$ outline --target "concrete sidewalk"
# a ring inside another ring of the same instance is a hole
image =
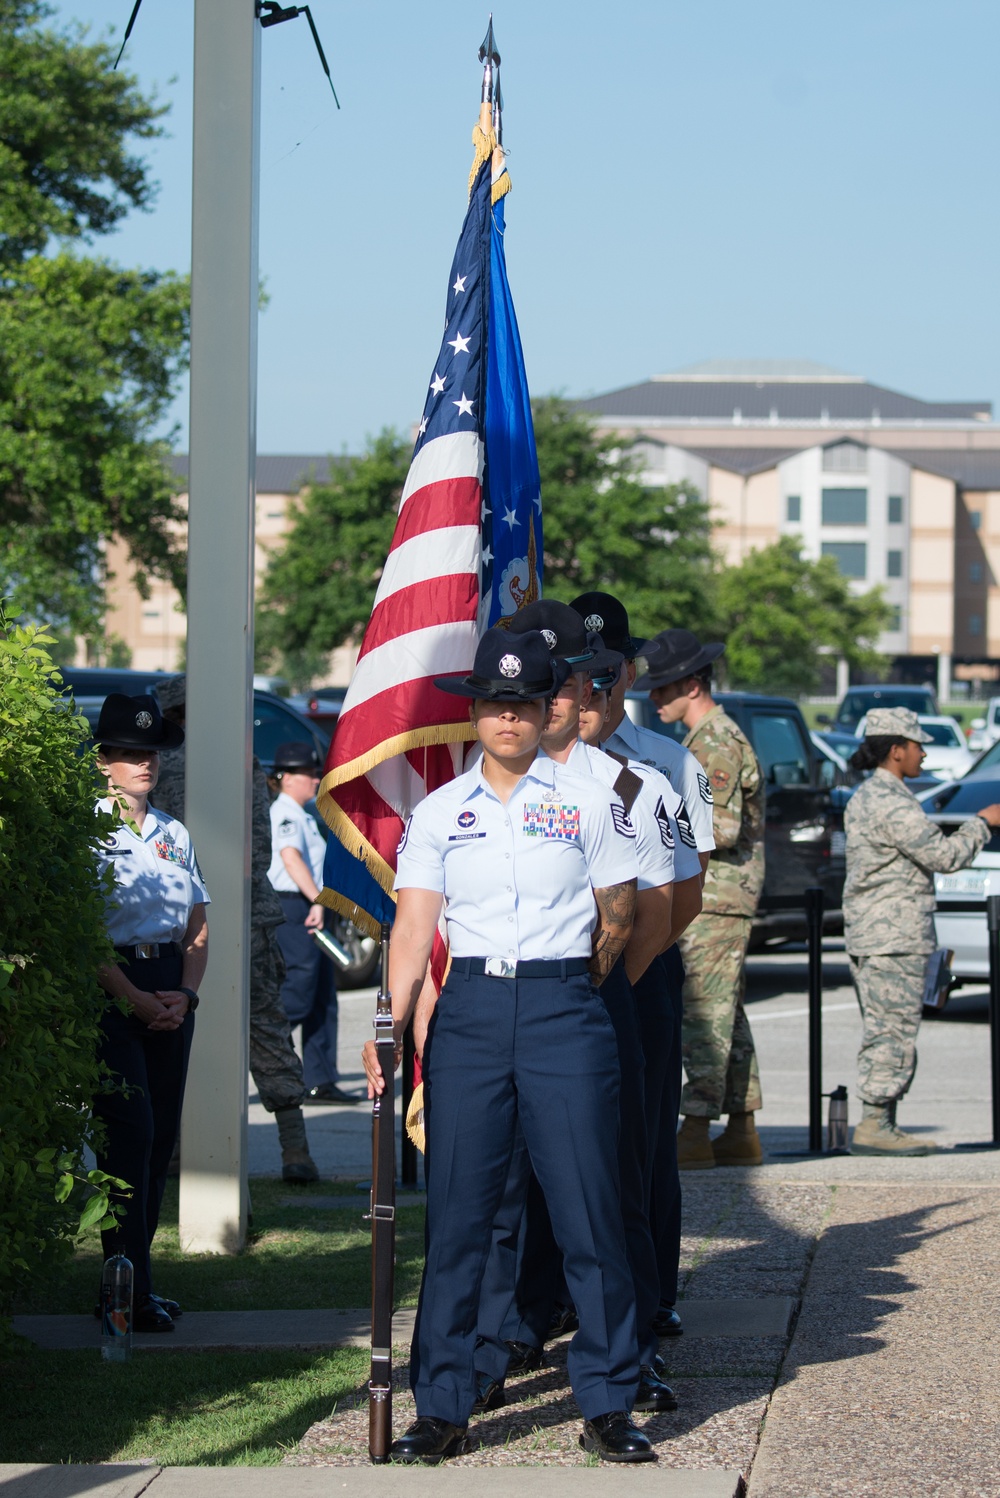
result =
[[[446,1465],[432,1468],[364,1467],[332,1476],[314,1468],[169,1468],[109,1465],[52,1467],[0,1466],[0,1493],[5,1498],[148,1498],[297,1498],[328,1498],[334,1492],[347,1498],[464,1498],[471,1492],[478,1498],[604,1498],[609,1490],[607,1469],[552,1469],[484,1470],[474,1474]],[[742,1491],[738,1472],[664,1472],[652,1465],[628,1471],[629,1492],[637,1498],[732,1498]]]

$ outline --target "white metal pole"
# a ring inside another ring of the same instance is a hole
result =
[[[254,0],[195,0],[192,298],[188,602],[186,815],[212,901],[209,911],[210,957],[197,1016],[183,1119],[179,1233],[184,1250],[237,1253],[245,1242],[247,1219],[247,1112],[254,521],[256,425],[260,35]]]

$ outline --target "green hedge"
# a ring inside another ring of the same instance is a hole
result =
[[[82,1216],[93,1221],[106,1211],[105,1178],[82,1171],[83,1148],[93,1138],[89,1104],[102,1079],[94,1048],[103,1000],[94,975],[102,961],[114,960],[104,926],[106,891],[94,853],[99,838],[109,833],[114,819],[94,814],[98,783],[86,723],[57,692],[47,647],[53,640],[39,629],[11,625],[0,606],[0,1342],[6,1333],[10,1300],[20,1284],[50,1270],[69,1253]]]

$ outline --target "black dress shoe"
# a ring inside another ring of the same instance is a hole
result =
[[[151,1296],[147,1295],[138,1300],[133,1309],[132,1328],[134,1332],[147,1333],[172,1332],[174,1328],[174,1322],[172,1318],[159,1302]]]
[[[579,1321],[575,1308],[571,1305],[557,1305],[554,1310],[546,1335],[546,1340],[554,1340],[578,1329]]]
[[[541,1363],[542,1354],[541,1350],[523,1342],[513,1341],[506,1341],[506,1345],[510,1354],[507,1372],[508,1376],[537,1370]]]
[[[466,1451],[468,1443],[465,1428],[433,1417],[418,1417],[401,1438],[393,1442],[390,1451],[390,1459],[406,1463],[421,1462],[435,1464],[450,1457],[460,1455]]]
[[[651,1328],[655,1335],[661,1338],[682,1335],[684,1330],[680,1316],[674,1307],[661,1303],[651,1323]]]
[[[474,1413],[481,1414],[504,1406],[506,1402],[503,1379],[498,1380],[485,1373],[477,1372],[476,1377],[477,1396],[473,1408]]]
[[[151,1292],[149,1296],[149,1300],[157,1304],[175,1321],[183,1315],[183,1310],[179,1303],[175,1300],[161,1296]]]
[[[642,1411],[655,1411],[676,1410],[679,1404],[674,1392],[661,1376],[659,1370],[651,1365],[641,1365],[640,1370],[640,1379],[633,1408]]]
[[[322,1084],[308,1090],[303,1099],[303,1104],[324,1105],[334,1104],[343,1105],[354,1105],[364,1101],[360,1096],[348,1094],[335,1084]]]
[[[635,1426],[629,1414],[623,1411],[615,1411],[584,1422],[584,1431],[579,1440],[580,1447],[589,1452],[595,1452],[605,1460],[627,1462],[650,1461],[657,1460],[657,1454],[647,1436]]]

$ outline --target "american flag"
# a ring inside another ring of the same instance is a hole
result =
[[[396,850],[407,818],[420,799],[461,772],[465,743],[474,737],[465,702],[434,688],[433,677],[470,672],[481,630],[540,594],[542,543],[539,479],[526,376],[504,259],[504,197],[510,185],[490,106],[485,102],[474,137],[476,146],[469,205],[450,273],[444,338],[433,370],[388,557],[330,750],[317,804],[332,831],[325,862],[323,901],[377,938],[381,922],[392,922]]]

